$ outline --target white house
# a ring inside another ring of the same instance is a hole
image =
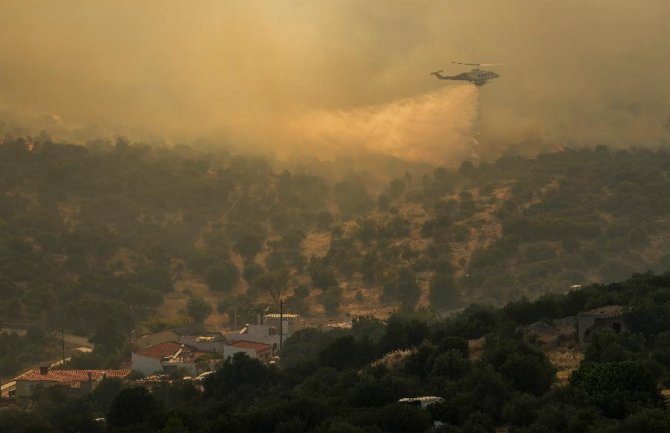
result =
[[[248,324],[240,330],[226,334],[225,338],[228,342],[241,341],[257,342],[269,345],[276,349],[280,347],[280,328],[279,324],[282,323],[282,327],[281,331],[284,341],[291,335],[301,327],[300,319],[299,315],[290,313],[283,314],[280,321],[280,315],[272,313],[264,315],[262,321],[259,315],[259,323],[253,324]]]
[[[293,334],[293,333],[301,328],[301,322],[299,314],[289,313],[285,313],[281,315],[281,319],[280,321],[280,314],[276,313],[269,313],[264,316],[263,323],[274,327],[279,334],[279,325],[281,321],[282,325],[282,331],[284,339]]]
[[[226,339],[228,342],[241,341],[246,341],[262,343],[272,346],[277,347],[279,343],[279,334],[273,325],[265,324],[248,324],[243,329],[226,335]]]

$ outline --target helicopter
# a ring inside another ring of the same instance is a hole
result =
[[[478,86],[482,86],[488,82],[488,80],[494,79],[500,77],[497,73],[490,71],[482,70],[479,68],[483,66],[486,67],[502,65],[505,64],[483,63],[470,63],[452,62],[453,64],[457,64],[469,66],[475,66],[471,71],[452,76],[448,76],[442,75],[443,70],[432,72],[430,74],[441,80],[447,80],[468,81]]]

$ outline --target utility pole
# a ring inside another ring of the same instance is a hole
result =
[[[280,322],[279,323],[279,350],[281,351],[283,340],[283,301],[280,297],[279,304],[279,311],[280,309],[279,318]]]

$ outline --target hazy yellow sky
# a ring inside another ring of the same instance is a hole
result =
[[[318,150],[321,141],[334,141],[353,121],[362,133],[336,144],[346,149],[348,140],[364,141],[366,146],[418,159],[393,137],[365,132],[368,119],[399,129],[391,113],[413,104],[436,124],[426,125],[431,156],[443,138],[446,147],[454,146],[474,120],[477,99],[457,89],[458,84],[436,81],[427,73],[438,68],[454,74],[463,70],[449,61],[507,62],[497,70],[503,77],[482,88],[482,117],[486,142],[499,146],[533,137],[552,143],[656,144],[669,141],[670,101],[670,2],[666,0],[451,0],[437,1],[269,0],[187,1],[165,0],[0,0],[0,117],[61,131],[77,131],[81,135],[162,136],[169,140],[187,140],[216,135],[269,148],[310,146]],[[407,136],[424,117],[413,117],[405,109],[402,120]],[[450,119],[439,128],[441,115]],[[410,143],[415,154],[421,143]],[[446,99],[442,105],[434,102],[437,97]]]

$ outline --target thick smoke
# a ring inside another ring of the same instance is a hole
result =
[[[357,149],[367,152],[379,152],[403,159],[432,163],[447,163],[451,160],[470,159],[477,156],[476,145],[473,141],[476,136],[476,106],[478,89],[470,85],[458,85],[418,96],[368,107],[337,111],[325,110],[308,113],[290,124],[291,130],[288,135],[294,137],[302,137],[305,143],[318,143],[320,150],[326,154],[335,155],[345,149],[352,151]]]
[[[665,85],[670,72],[668,19],[670,4],[667,0],[566,0],[559,2],[529,0],[431,1],[427,0],[374,2],[313,0],[203,0],[198,2],[135,0],[70,0],[62,3],[49,0],[0,0],[0,121],[80,141],[89,137],[125,135],[131,138],[193,142],[201,136],[282,153],[328,154],[362,148],[399,157],[438,163],[472,157],[469,144],[480,139],[482,155],[493,156],[510,147],[532,152],[560,145],[656,145],[670,142],[670,86]],[[467,89],[456,83],[435,81],[427,72],[442,68],[450,74],[464,70],[451,60],[508,63],[496,70],[502,77],[481,89],[481,137],[471,134],[478,129],[476,89]]]

